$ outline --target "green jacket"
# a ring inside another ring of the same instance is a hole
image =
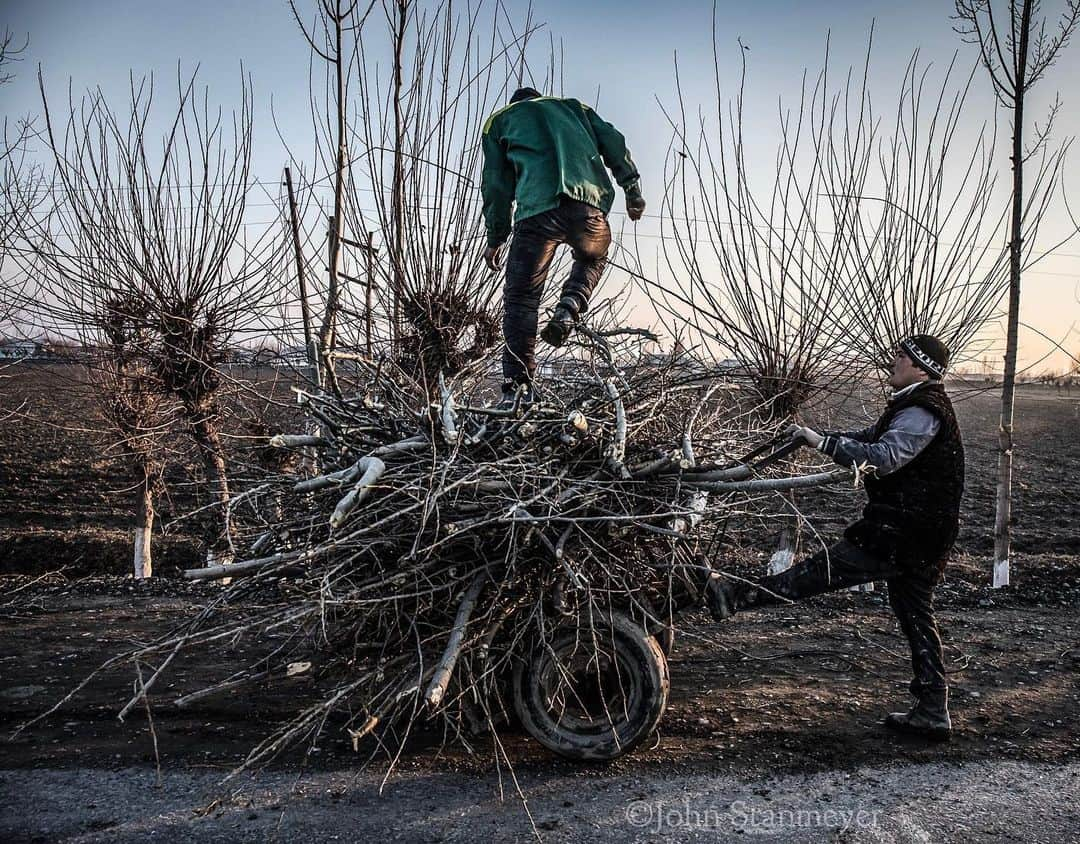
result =
[[[482,148],[484,156],[481,189],[489,247],[495,247],[503,243],[511,233],[511,207],[516,202],[513,222],[556,208],[562,196],[582,201],[608,213],[614,200],[614,191],[604,165],[611,169],[619,186],[625,190],[634,187],[640,177],[627,149],[624,137],[616,128],[599,117],[592,109],[575,99],[541,97],[512,104],[492,114],[483,128]]]

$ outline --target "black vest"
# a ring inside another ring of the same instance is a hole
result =
[[[951,401],[940,383],[934,382],[922,386],[891,403],[874,426],[874,441],[882,436],[897,413],[911,406],[923,407],[938,419],[940,427],[933,439],[912,461],[894,472],[881,477],[867,476],[865,483],[868,501],[861,520],[847,529],[845,535],[852,543],[878,556],[895,557],[903,566],[921,569],[936,568],[940,575],[958,534],[960,505],[964,487],[964,454],[961,436]]]

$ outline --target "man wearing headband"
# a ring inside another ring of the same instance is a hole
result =
[[[916,335],[898,343],[888,383],[894,391],[883,414],[874,425],[859,431],[820,433],[807,427],[791,426],[792,437],[827,454],[840,465],[858,467],[864,474],[868,500],[861,519],[845,530],[844,539],[783,572],[763,579],[756,585],[726,581],[719,573],[711,576],[706,594],[714,618],[720,620],[749,607],[783,603],[878,580],[887,581],[890,604],[909,643],[914,677],[910,688],[916,702],[910,711],[888,714],[884,724],[892,730],[944,741],[952,735],[941,640],[933,612],[933,589],[940,580],[958,532],[960,503],[964,485],[964,455],[961,434],[943,380],[949,361],[949,349],[933,335]]]
[[[579,100],[543,96],[533,88],[521,88],[513,94],[509,105],[493,114],[484,125],[482,143],[484,159],[481,188],[488,244],[483,257],[491,271],[499,268],[501,246],[514,231],[507,262],[504,295],[503,401],[510,404],[519,390],[531,401],[539,307],[547,274],[557,246],[565,243],[572,248],[573,262],[552,317],[540,335],[550,346],[562,346],[587,306],[606,264],[611,235],[607,220],[615,195],[607,168],[625,193],[628,218],[638,221],[645,210],[638,173],[622,134]]]

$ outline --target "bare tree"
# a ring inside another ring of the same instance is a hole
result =
[[[996,314],[1008,285],[1008,252],[1001,247],[1008,211],[996,201],[995,133],[986,124],[967,141],[960,136],[961,127],[967,125],[965,107],[975,70],[957,77],[955,55],[938,80],[914,53],[901,83],[889,132],[873,131],[874,170],[859,194],[838,195],[835,200],[847,204],[846,223],[836,234],[844,240],[846,286],[850,292],[849,328],[853,349],[869,351],[886,371],[896,341],[911,334],[930,333],[942,339],[951,348],[954,359],[963,359],[979,334]],[[1035,227],[1054,187],[1053,169],[1042,171],[1036,187],[1040,208],[1027,225]]]
[[[16,227],[15,208],[10,199],[13,184],[21,180],[32,180],[34,175],[26,165],[26,143],[32,129],[30,118],[19,119],[11,124],[5,114],[0,142],[0,178],[3,182],[3,194],[0,199],[0,279],[4,282],[0,288],[0,330],[9,329],[12,316],[22,300],[23,279],[16,279],[3,275],[7,256],[14,247],[14,236]],[[20,61],[29,41],[19,44],[10,30],[5,30],[0,43],[0,89],[14,79],[12,64]]]
[[[1067,144],[1047,155],[1047,142],[1060,103],[1056,99],[1041,129],[1036,123],[1034,143],[1025,143],[1024,116],[1026,94],[1041,80],[1070,39],[1080,19],[1080,1],[1065,0],[1063,12],[1055,24],[1042,17],[1040,0],[1010,0],[997,4],[990,0],[955,0],[956,29],[963,39],[978,46],[980,59],[990,78],[999,104],[1010,112],[1012,128],[1011,166],[1012,170],[1012,197],[1009,233],[1009,295],[999,445],[993,582],[994,588],[1009,585],[1009,573],[1014,407],[1021,282],[1026,237],[1032,238],[1042,213],[1038,199],[1029,199],[1024,181],[1024,165],[1036,155],[1041,155],[1038,179],[1056,182]]]
[[[147,302],[117,300],[104,301],[100,322],[95,325],[84,325],[84,340],[90,340],[86,352],[90,377],[98,403],[107,422],[119,439],[119,446],[135,476],[136,512],[133,533],[133,566],[135,579],[150,578],[153,572],[152,543],[157,498],[164,490],[163,474],[166,464],[166,439],[172,429],[170,404],[155,373],[148,364],[145,350],[152,342],[148,336],[150,321],[140,310]]]
[[[46,139],[55,172],[48,188],[56,201],[47,213],[29,214],[34,197],[19,192],[20,235],[38,272],[35,298],[58,324],[108,337],[109,327],[120,321],[125,327],[124,355],[143,360],[163,390],[179,402],[187,429],[196,443],[221,516],[207,529],[208,548],[218,554],[229,543],[228,484],[217,399],[222,383],[219,367],[230,340],[280,292],[266,276],[277,260],[277,246],[269,230],[252,243],[247,240],[243,221],[251,182],[251,94],[248,79],[242,79],[241,109],[228,120],[208,103],[208,92],[197,89],[195,73],[186,79],[178,74],[176,106],[168,112],[160,148],[151,147],[150,133],[155,120],[153,79],[131,80],[126,116],[111,108],[101,90],[92,91],[76,105],[69,92],[67,121],[58,121],[41,83]]]
[[[479,207],[480,136],[487,117],[505,102],[532,30],[527,23],[520,34],[500,20],[500,4],[423,4],[398,0],[391,33],[395,55],[393,84],[385,91],[378,87],[378,67],[364,54],[358,88],[369,119],[360,126],[366,166],[372,183],[376,225],[385,232],[385,281],[401,350],[426,383],[433,384],[441,370],[456,371],[498,340],[497,279],[478,259],[484,239]]]
[[[792,417],[822,387],[851,372],[849,333],[851,306],[844,273],[846,243],[836,233],[846,226],[851,203],[837,197],[861,193],[870,160],[873,127],[869,120],[865,67],[861,83],[850,71],[837,92],[832,89],[828,51],[821,71],[810,82],[804,74],[796,111],[781,109],[777,148],[768,170],[772,175],[762,189],[761,176],[755,177],[755,152],[745,143],[743,122],[746,81],[745,50],[741,50],[742,74],[736,99],[725,107],[721,92],[715,5],[713,15],[714,101],[709,110],[689,117],[676,68],[678,112],[667,112],[674,133],[665,170],[665,191],[661,212],[664,257],[673,286],[649,292],[667,314],[670,330],[712,363],[745,372],[757,385],[762,423],[774,426]],[[770,573],[789,567],[797,551],[801,519],[792,490],[782,500],[784,517],[777,550],[769,562]]]
[[[324,152],[320,140],[326,140],[326,149],[333,151],[332,164],[324,161],[333,182],[332,210],[329,216],[328,243],[328,280],[324,311],[318,334],[318,347],[308,358],[317,358],[315,380],[321,387],[324,374],[333,387],[335,380],[332,353],[337,344],[337,331],[340,314],[342,258],[345,198],[351,163],[348,151],[349,82],[362,29],[376,2],[371,0],[361,8],[359,0],[317,0],[315,20],[308,24],[294,2],[290,0],[290,8],[314,56],[325,62],[326,86],[323,113],[318,112],[313,87],[312,114],[315,125],[317,154]]]

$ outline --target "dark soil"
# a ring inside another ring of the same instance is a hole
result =
[[[82,365],[32,362],[6,366],[0,373],[0,540],[0,574],[62,572],[69,577],[103,573],[126,574],[131,566],[133,522],[137,489],[135,478],[100,410],[100,398]],[[205,551],[198,519],[183,518],[209,502],[200,462],[181,420],[177,419],[165,442],[169,451],[165,492],[159,500],[153,547],[155,574],[174,575],[199,563]],[[287,371],[238,367],[228,371],[228,387],[223,390],[221,424],[231,469],[240,471],[255,452],[251,447],[252,421],[273,418],[284,422],[296,411]]]
[[[722,771],[741,775],[851,767],[899,759],[956,761],[1003,758],[1047,763],[1075,759],[1080,752],[1080,730],[1074,717],[1080,706],[1080,562],[1074,557],[1021,557],[1014,575],[1024,590],[989,590],[982,571],[961,560],[938,593],[950,674],[957,734],[950,745],[938,747],[891,738],[878,725],[883,712],[907,705],[907,649],[881,592],[833,594],[804,604],[744,615],[719,626],[694,613],[687,617],[670,662],[672,685],[670,704],[655,743],[604,770]],[[4,733],[48,708],[109,656],[180,624],[220,587],[159,580],[143,587],[117,577],[67,582],[5,581],[8,604],[0,621],[0,674]],[[310,680],[299,678],[238,695],[222,695],[180,710],[170,702],[244,667],[267,643],[241,640],[211,656],[183,657],[151,698],[162,766],[236,766],[273,723],[287,718],[311,691]],[[134,710],[122,724],[115,714],[132,693],[134,677],[127,667],[97,677],[65,707],[4,745],[5,767],[123,767],[154,762],[153,742],[143,709]],[[489,738],[475,740],[476,755],[451,747],[432,755],[442,736],[420,735],[403,758],[402,769],[489,770],[494,757]],[[350,768],[368,757],[353,753],[347,736],[331,724],[306,763],[315,768]],[[522,736],[506,738],[507,752],[526,770],[571,770]],[[296,753],[274,764],[295,766]]]

